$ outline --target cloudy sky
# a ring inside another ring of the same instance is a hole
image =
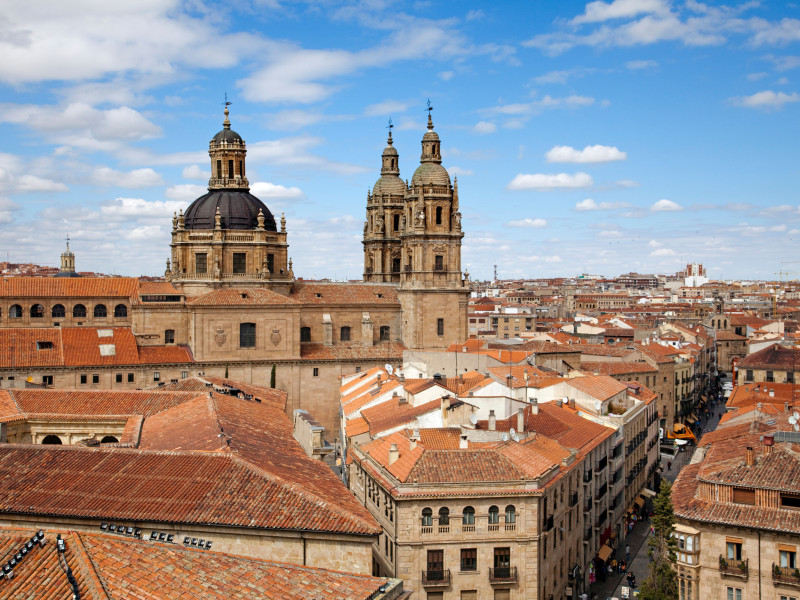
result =
[[[517,2],[340,0],[233,0],[225,3],[202,0],[5,0],[0,7],[0,259],[56,265],[69,232],[79,269],[130,275],[163,273],[173,213],[204,193],[209,175],[208,142],[221,127],[224,93],[232,101],[231,122],[248,144],[248,174],[253,190],[278,217],[284,211],[297,276],[355,278],[362,273],[361,235],[367,191],[377,179],[390,116],[403,179],[417,167],[429,98],[446,168],[458,178],[464,231],[463,262],[474,278],[489,278],[496,263],[501,277],[673,272],[688,262],[704,262],[713,278],[800,278],[800,205],[800,10],[796,4],[768,0],[701,3],[694,0],[530,1]]]

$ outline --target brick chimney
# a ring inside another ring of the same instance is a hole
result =
[[[494,410],[490,410],[488,420],[488,428],[491,432],[496,430],[496,419],[495,412]]]
[[[753,448],[751,447],[747,447],[746,450],[745,458],[745,462],[746,466],[753,466],[754,462],[753,452]]]
[[[774,436],[770,435],[763,435],[763,447],[764,445],[763,451],[765,455],[770,454],[772,451],[774,443]]]
[[[399,451],[396,443],[392,443],[389,450],[389,465],[394,464],[399,458]]]

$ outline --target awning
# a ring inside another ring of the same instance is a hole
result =
[[[642,508],[644,506],[645,502],[643,498],[639,497],[638,497],[634,500],[634,504],[635,504],[640,508]]]
[[[607,545],[603,545],[598,552],[598,557],[604,562],[608,561],[612,553],[612,548]]]
[[[656,492],[647,488],[644,488],[641,493],[642,496],[653,498],[657,496]]]

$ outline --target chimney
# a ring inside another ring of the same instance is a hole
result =
[[[467,449],[468,447],[468,442],[467,435],[465,434],[461,434],[459,448],[462,449]]]
[[[392,443],[389,450],[389,465],[394,464],[399,458],[399,451],[396,443]]]
[[[562,408],[562,399],[560,398],[555,400],[555,405],[560,408],[561,406]]]
[[[378,373],[376,377],[376,381],[379,383],[380,383],[382,378],[382,374],[380,373]]]
[[[488,425],[488,429],[491,431],[495,431],[496,429],[496,418],[494,409],[489,411]]]
[[[410,437],[409,442],[409,446],[412,451],[417,447],[417,443],[420,437],[419,430],[415,429]]]
[[[570,398],[569,401],[569,407],[574,410],[575,408],[575,400],[574,398]]]
[[[774,443],[774,436],[770,435],[763,435],[764,455],[771,454]]]
[[[443,427],[448,427],[448,412],[450,405],[450,400],[449,396],[443,396],[441,400],[441,407],[442,421]]]
[[[753,466],[754,462],[753,452],[753,448],[751,447],[747,447],[746,450],[745,458],[745,462],[746,466]]]
[[[519,407],[517,415],[517,433],[521,433],[525,431],[525,422],[524,409]]]
[[[770,389],[769,392],[769,397],[774,397],[775,393],[774,394],[774,389]]]
[[[531,401],[531,414],[534,415],[538,415],[539,413],[538,401],[536,398],[532,398]]]

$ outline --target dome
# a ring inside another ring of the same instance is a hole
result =
[[[420,165],[414,173],[411,183],[412,186],[429,184],[446,186],[450,186],[450,180],[448,172],[441,164],[433,162],[425,162]]]
[[[274,217],[265,204],[255,196],[244,190],[228,189],[214,189],[194,201],[187,209],[185,213],[185,229],[214,229],[215,223],[215,216],[218,208],[221,216],[221,225],[223,229],[255,229],[258,225],[258,217],[259,209],[263,212],[266,230],[276,232],[277,228]]]
[[[230,129],[229,125],[215,135],[212,139],[212,143],[231,143],[235,142],[242,143],[243,141],[240,135],[236,132]]]
[[[423,136],[422,141],[440,141],[438,134],[434,131],[432,130],[428,130]]]
[[[405,184],[397,175],[384,175],[378,179],[373,189],[373,195],[404,195],[406,190]]]

